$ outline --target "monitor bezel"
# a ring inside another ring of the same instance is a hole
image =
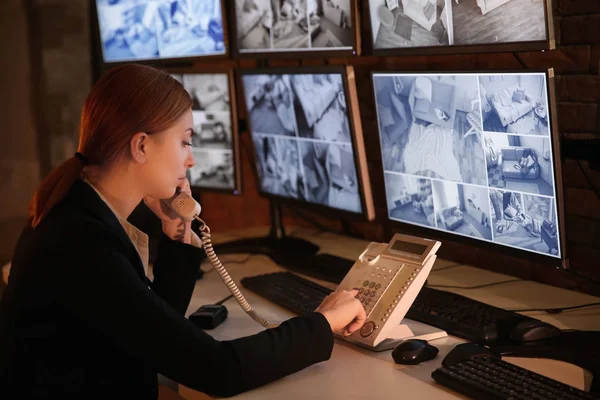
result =
[[[299,55],[303,58],[349,57],[360,56],[362,51],[361,46],[361,27],[358,0],[350,0],[351,9],[353,14],[351,18],[353,22],[353,48],[348,50],[331,50],[309,49],[305,50],[298,48],[285,51],[269,51],[241,52],[238,46],[237,19],[235,4],[230,10],[229,14],[229,25],[231,28],[231,35],[230,42],[232,46],[231,53],[234,59],[288,59],[293,58],[297,59]]]
[[[102,43],[100,25],[99,27],[98,7],[97,0],[92,0],[93,4],[91,8],[92,26],[92,40],[94,44],[95,52],[95,56],[100,70],[106,70],[121,65],[131,63],[137,63],[144,64],[160,68],[160,67],[167,68],[170,66],[191,66],[194,62],[201,61],[212,61],[225,60],[230,58],[231,53],[230,48],[227,12],[225,5],[225,0],[220,0],[224,44],[225,50],[223,54],[200,55],[179,57],[159,58],[151,58],[111,61],[106,61],[104,57],[104,44]]]
[[[410,70],[405,71],[397,70],[383,70],[371,71],[372,103],[376,108],[376,98],[374,82],[375,75],[380,74],[432,75],[439,74],[450,74],[454,75],[467,74],[476,74],[480,75],[493,74],[526,74],[531,73],[544,74],[546,78],[546,88],[548,95],[548,117],[550,137],[552,144],[552,162],[554,170],[554,177],[555,199],[557,214],[557,230],[559,239],[560,257],[545,255],[524,249],[513,248],[507,245],[450,233],[440,229],[427,227],[395,220],[390,218],[386,194],[384,198],[386,224],[395,228],[402,229],[401,233],[409,233],[423,235],[423,237],[452,241],[467,245],[476,245],[497,252],[503,253],[559,268],[568,268],[568,257],[566,247],[566,234],[564,196],[561,158],[560,141],[558,129],[557,106],[555,89],[556,85],[554,71],[551,67],[550,69],[497,70],[466,70],[452,71],[444,70],[427,72]],[[377,115],[378,154],[382,155],[378,117]],[[381,157],[381,177],[385,183],[385,172],[383,166],[383,160]]]
[[[375,216],[372,193],[363,137],[362,136],[362,126],[360,122],[360,116],[356,115],[358,108],[358,99],[356,95],[356,90],[352,91],[350,87],[349,74],[353,72],[352,67],[334,66],[318,66],[314,67],[295,67],[238,69],[236,74],[243,96],[244,110],[251,144],[253,169],[256,171],[255,182],[259,195],[272,201],[316,212],[329,217],[360,221],[373,221]],[[257,151],[254,144],[251,122],[248,116],[248,108],[246,102],[245,90],[242,77],[248,75],[281,74],[341,74],[344,87],[346,103],[348,112],[347,116],[350,126],[354,160],[359,188],[362,212],[349,211],[274,194],[262,190],[257,168]]]
[[[215,188],[211,187],[190,185],[193,194],[200,194],[208,192],[227,194],[238,196],[243,193],[242,186],[241,161],[240,154],[239,132],[237,102],[235,80],[235,74],[233,68],[221,67],[205,67],[183,68],[170,68],[162,68],[163,71],[169,74],[192,75],[200,75],[223,74],[227,76],[229,94],[230,98],[230,114],[232,134],[232,146],[234,165],[234,189],[222,188]]]
[[[551,0],[543,0],[544,8],[546,36],[546,40],[522,41],[460,45],[409,47],[400,47],[376,49],[374,45],[375,38],[371,24],[371,12],[370,7],[367,7],[367,14],[368,36],[370,40],[369,44],[372,56],[397,56],[420,55],[444,55],[472,53],[524,52],[529,51],[541,51],[552,50],[556,48],[554,25]]]

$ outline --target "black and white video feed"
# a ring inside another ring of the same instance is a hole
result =
[[[243,79],[246,97],[246,103],[253,132],[292,136],[296,136],[296,124],[294,112],[292,88],[291,88],[289,75],[245,75]]]
[[[193,101],[192,110],[194,135],[192,137],[193,152],[196,164],[189,173],[191,186],[219,189],[233,189],[235,185],[234,160],[234,153],[229,78],[227,74],[173,74],[172,76],[180,82],[188,92]]]
[[[194,148],[210,149],[231,150],[232,146],[232,141],[231,122],[229,113],[223,112],[209,112],[193,111],[194,129],[195,133],[192,137],[192,144]]]
[[[231,108],[229,90],[229,79],[227,74],[187,74],[183,76],[183,85],[190,95],[193,101],[192,109],[207,111],[222,111],[229,112]]]
[[[357,171],[348,115],[348,108],[342,74],[249,74],[242,77],[256,154],[260,185],[263,192],[361,214],[362,208]]]
[[[280,52],[322,50],[351,50],[354,43],[354,32],[351,0],[235,0],[235,8],[238,49],[240,53],[265,52]]]
[[[188,171],[188,178],[192,187],[197,187],[215,189],[235,189],[234,166],[233,153],[230,151],[192,149],[195,161],[195,166]]]
[[[302,158],[302,164],[306,179],[307,195],[308,201],[340,209],[357,212],[361,212],[361,203],[352,147],[344,144],[306,141],[299,141]]]
[[[293,95],[298,135],[303,137],[328,141],[350,142],[350,129],[347,114],[347,107],[341,75],[333,74],[297,74],[291,76],[291,85],[293,89]]]

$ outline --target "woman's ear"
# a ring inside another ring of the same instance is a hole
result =
[[[130,141],[130,150],[132,158],[135,162],[142,164],[146,163],[148,160],[148,152],[149,138],[147,134],[143,132],[139,132],[132,137]]]

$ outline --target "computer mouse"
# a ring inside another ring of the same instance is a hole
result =
[[[399,364],[415,365],[432,359],[436,357],[439,351],[437,348],[429,344],[426,340],[414,339],[410,339],[402,342],[396,346],[392,353],[392,356],[395,362]]]
[[[559,328],[539,320],[526,320],[516,325],[512,330],[510,336],[511,339],[517,342],[526,342],[546,339],[559,336],[561,332]]]

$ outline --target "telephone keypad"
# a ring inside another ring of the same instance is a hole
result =
[[[392,283],[394,279],[403,266],[402,265],[397,268],[385,268],[377,266],[371,271],[371,278],[357,281],[357,287],[360,287],[359,292],[360,297],[357,296],[363,305],[368,316],[369,315],[381,296]],[[388,314],[385,319],[392,313],[399,301],[396,298],[394,304],[389,304]],[[397,298],[400,299],[408,286],[412,282],[407,282]]]

